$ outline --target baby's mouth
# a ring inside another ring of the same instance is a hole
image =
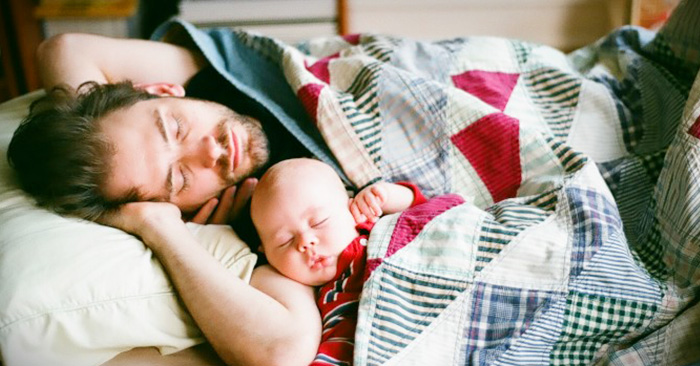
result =
[[[313,269],[320,269],[328,266],[331,265],[331,257],[327,256],[317,255],[313,255],[315,256],[310,257],[309,262],[310,267]]]

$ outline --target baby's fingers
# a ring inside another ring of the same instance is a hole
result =
[[[357,204],[357,199],[352,199],[351,203],[350,204],[350,211],[356,223],[359,224],[364,222],[368,219],[362,213],[359,208]]]
[[[387,193],[385,187],[383,187],[380,182],[379,184],[374,185],[370,187],[371,192],[376,198],[380,205],[386,202],[387,198]]]
[[[373,212],[365,200],[365,195],[360,194],[354,198],[353,204],[356,206],[359,213],[361,215],[360,220],[358,223],[368,221],[366,220],[374,221],[373,218],[375,216]]]
[[[378,200],[374,195],[368,194],[369,195],[364,195],[362,203],[360,206],[363,212],[370,220],[374,222],[379,217],[382,215],[382,211],[380,202]]]

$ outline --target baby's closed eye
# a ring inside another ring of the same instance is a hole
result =
[[[282,248],[289,245],[293,242],[294,238],[295,237],[287,237],[289,238],[284,238],[276,242],[280,243],[275,246],[278,248]]]
[[[319,220],[312,221],[312,222],[310,226],[316,228],[314,227],[319,227],[323,225],[327,222],[329,218],[327,217],[324,218]]]

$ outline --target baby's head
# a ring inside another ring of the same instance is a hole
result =
[[[298,282],[313,286],[319,286],[331,280],[335,275],[338,257],[358,234],[355,228],[355,222],[349,208],[349,200],[343,184],[338,176],[330,166],[319,161],[310,159],[289,159],[276,164],[269,169],[260,180],[253,195],[251,205],[251,217],[261,240],[261,247],[269,263],[284,275]]]

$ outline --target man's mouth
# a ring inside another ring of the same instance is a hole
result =
[[[232,128],[229,128],[228,140],[229,139],[227,148],[229,157],[229,162],[230,172],[233,172],[238,166],[240,162],[240,142],[237,135],[234,132]]]

